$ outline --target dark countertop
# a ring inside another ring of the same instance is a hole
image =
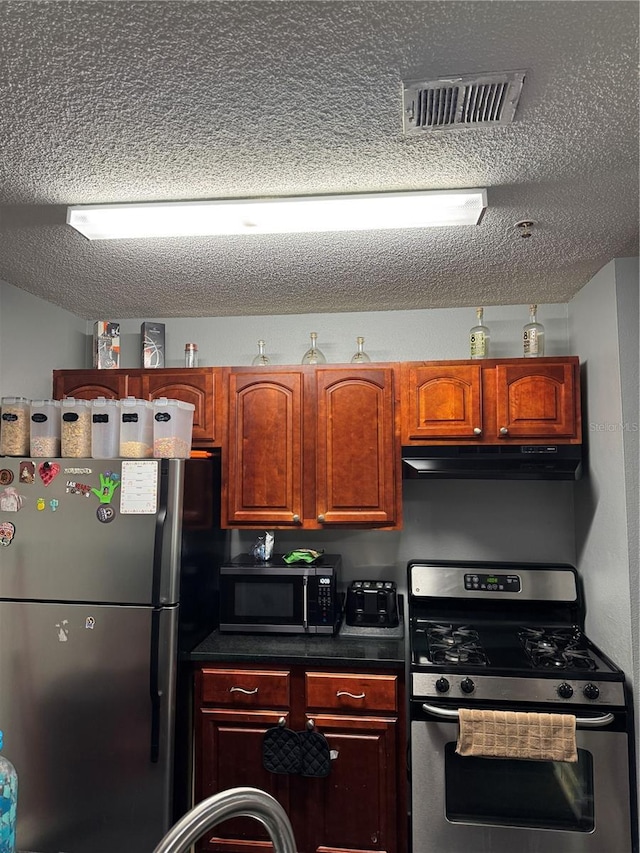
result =
[[[339,632],[335,637],[320,635],[315,636],[263,634],[241,634],[213,632],[182,659],[194,662],[277,662],[285,660],[289,664],[357,666],[369,668],[399,668],[404,666],[406,655],[405,646],[406,638],[397,634],[406,632],[390,629],[373,629],[376,635],[343,635]]]

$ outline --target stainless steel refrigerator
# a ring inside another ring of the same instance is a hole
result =
[[[172,823],[172,786],[184,461],[178,460],[15,459],[0,456],[0,727],[5,733],[5,753],[17,769],[19,784],[17,831],[17,849],[51,853],[150,853]]]

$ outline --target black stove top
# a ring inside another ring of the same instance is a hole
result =
[[[532,625],[440,622],[413,616],[411,623],[411,664],[414,669],[440,669],[450,671],[474,671],[495,674],[526,676],[548,673],[578,678],[617,673],[617,668],[601,654],[576,625]]]

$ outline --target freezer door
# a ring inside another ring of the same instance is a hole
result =
[[[19,790],[17,828],[17,849],[48,853],[150,853],[171,823],[173,730],[176,660],[177,607],[155,610],[142,607],[0,602],[0,725],[5,734],[5,753],[17,769]]]
[[[17,599],[102,602],[134,604],[172,604],[178,601],[184,460],[101,460],[91,459],[23,460],[1,457],[0,468],[14,475],[11,484],[0,490],[0,599]]]

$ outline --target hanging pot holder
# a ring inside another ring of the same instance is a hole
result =
[[[301,768],[300,772],[302,776],[311,777],[325,777],[329,775],[331,768],[331,762],[329,745],[327,739],[319,732],[311,730],[307,730],[297,734],[301,744]]]
[[[301,742],[297,733],[285,727],[283,723],[266,731],[263,737],[262,749],[263,767],[270,772],[281,774],[296,774],[300,772],[302,764]]]

